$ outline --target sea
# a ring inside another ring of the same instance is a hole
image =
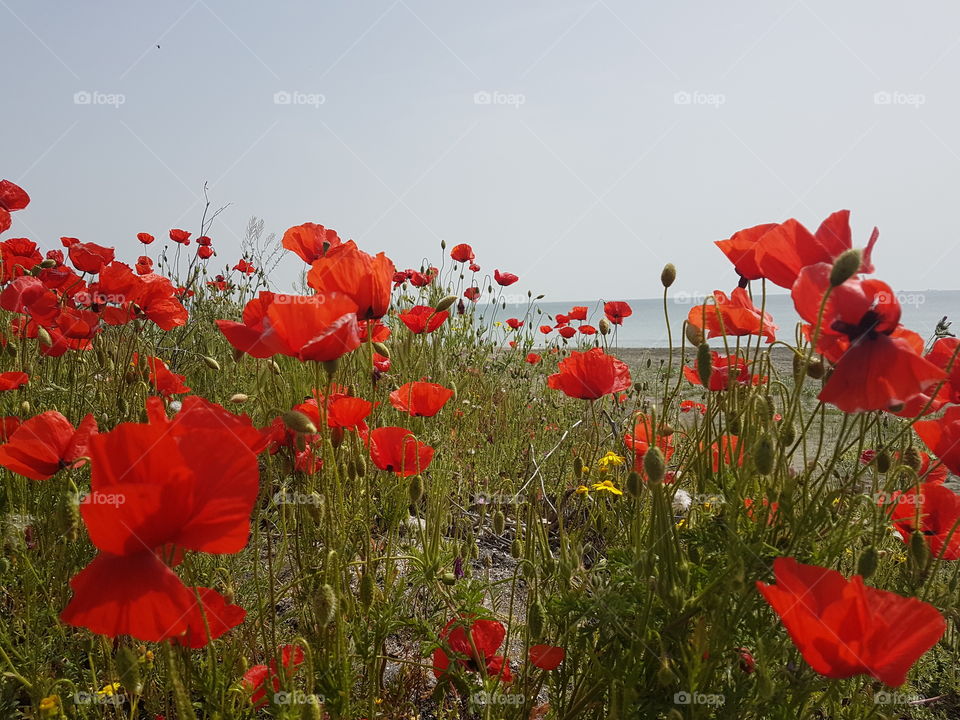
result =
[[[927,290],[898,293],[897,297],[902,309],[901,323],[926,339],[932,337],[937,326],[944,317],[957,323],[950,330],[960,335],[960,290]],[[624,320],[622,325],[615,328],[615,345],[624,348],[660,348],[669,346],[662,298],[623,299],[630,304],[634,314]],[[586,306],[588,310],[588,323],[596,326],[603,314],[603,302],[594,301],[534,302],[532,308],[526,303],[504,303],[477,307],[486,322],[503,321],[514,316],[535,328],[545,324],[553,324],[553,318],[558,313],[567,314],[573,306]],[[771,315],[777,328],[777,338],[792,343],[796,332],[796,326],[800,321],[789,294],[767,294],[765,309]],[[704,297],[679,293],[667,299],[667,308],[675,346],[679,344],[683,323],[691,308],[702,303]],[[537,332],[534,337],[538,343],[544,336]],[[759,305],[760,300],[757,296],[754,301]]]

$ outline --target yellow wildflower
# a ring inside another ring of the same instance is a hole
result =
[[[121,688],[120,682],[115,682],[104,686],[96,695],[109,697],[113,696],[119,692]]]
[[[605,480],[602,482],[597,483],[592,486],[592,490],[609,492],[615,495],[622,495],[623,493],[620,489],[616,488],[610,480]]]
[[[57,693],[40,699],[39,708],[42,718],[55,718],[61,716],[61,701]]]
[[[575,493],[581,495],[586,495],[589,493],[589,489],[586,485],[581,485],[576,488]]]
[[[607,471],[611,467],[621,466],[625,462],[625,458],[612,451],[608,451],[604,456],[597,461],[598,468],[602,471]]]

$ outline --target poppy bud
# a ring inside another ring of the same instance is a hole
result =
[[[499,536],[502,535],[505,529],[505,516],[501,509],[494,514],[493,521],[493,528],[494,534]]]
[[[676,276],[676,268],[672,263],[668,263],[664,267],[661,274],[661,282],[664,288],[669,288],[675,282]]]
[[[307,415],[295,410],[291,410],[286,412],[281,416],[284,423],[289,429],[302,434],[315,434],[318,432],[316,427]]]
[[[281,373],[280,367],[275,360],[271,360],[269,365],[271,370],[274,374],[279,376]]]
[[[858,561],[857,570],[857,574],[866,579],[870,578],[876,571],[878,562],[878,554],[876,548],[871,545],[864,550]]]
[[[574,460],[573,468],[575,477],[578,479],[582,478],[583,472],[584,467],[582,458],[578,455]]]
[[[118,675],[118,679],[125,690],[133,694],[138,694],[140,691],[140,678],[138,658],[132,649],[128,646],[124,646],[119,649],[115,655],[114,660]]]
[[[324,584],[320,589],[316,601],[316,606],[317,618],[321,626],[325,626],[334,620],[336,614],[337,604],[337,600],[335,592],[332,586],[328,584]]]
[[[439,301],[435,307],[435,311],[438,313],[448,310],[454,303],[458,301],[458,296],[454,295],[450,295],[443,298]]]
[[[807,367],[807,376],[813,379],[821,379],[824,375],[826,370],[822,359],[818,359],[811,362]]]
[[[835,261],[831,270],[829,280],[831,287],[836,287],[841,285],[856,274],[860,269],[862,262],[861,250],[857,249],[850,249],[841,254]]]
[[[441,575],[441,581],[444,585],[451,586],[455,585],[456,581],[456,577],[453,572],[447,571]]]
[[[658,484],[662,482],[665,475],[665,464],[663,454],[659,447],[654,446],[647,450],[643,459],[643,468],[648,480],[651,484]]]
[[[641,495],[643,487],[643,482],[640,473],[632,471],[627,475],[626,486],[627,492],[634,497],[638,497]]]
[[[792,424],[783,424],[780,434],[781,440],[784,445],[790,445],[794,442],[796,435],[795,429]]]
[[[207,367],[215,371],[220,371],[220,365],[214,358],[207,356],[203,356],[202,360]]]
[[[542,637],[544,629],[545,611],[539,599],[535,599],[528,610],[527,623],[529,634],[532,639],[538,640]]]
[[[891,463],[891,457],[887,451],[881,451],[875,456],[875,461],[877,468],[880,473],[885,473],[890,469]]]
[[[511,544],[510,549],[511,556],[515,559],[519,559],[523,554],[523,546],[521,541],[518,537],[513,540]]]
[[[692,345],[697,346],[701,345],[704,341],[704,336],[700,328],[689,323],[684,323],[684,332],[687,339]]]
[[[374,593],[374,580],[372,574],[366,571],[365,570],[361,576],[359,587],[359,598],[361,603],[365,608],[369,608],[373,601]]]
[[[39,342],[43,345],[50,346],[53,344],[52,339],[48,331],[43,326],[39,326],[37,330],[37,335]]]
[[[909,555],[912,564],[917,571],[924,569],[929,557],[929,548],[924,535],[921,532],[917,531],[910,536]]]
[[[699,345],[697,355],[696,365],[699,378],[704,387],[709,388],[712,369],[712,358],[708,344],[704,342]]]
[[[446,244],[445,240],[442,239],[441,242],[441,249],[444,250],[446,249]]]
[[[241,393],[235,393],[229,398],[229,402],[236,404],[242,404],[247,402],[249,398],[247,394]]]
[[[411,505],[415,505],[419,504],[423,497],[424,493],[424,481],[422,475],[416,475],[411,477],[409,484],[409,497]]]
[[[763,475],[767,475],[771,473],[774,467],[775,459],[775,450],[772,436],[768,434],[764,434],[758,439],[754,454],[754,458],[755,466],[758,472]]]
[[[374,350],[381,355],[388,358],[390,357],[390,352],[388,348],[384,343],[380,342],[374,342],[373,345]]]
[[[918,473],[922,465],[922,459],[918,450],[913,447],[909,447],[901,454],[901,461],[903,465]]]
[[[20,405],[21,411],[25,414],[29,414],[31,410],[31,403],[27,400],[23,400]]]
[[[606,317],[599,319],[598,327],[600,334],[605,336],[608,335],[612,327]]]
[[[45,258],[39,265],[41,268],[46,269],[56,267],[57,264],[55,259],[49,258]]]

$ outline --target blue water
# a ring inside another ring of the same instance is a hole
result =
[[[960,291],[918,291],[897,293],[902,309],[902,323],[926,339],[932,335],[940,319],[945,316],[957,323],[950,329],[960,336]],[[663,313],[662,299],[626,299],[634,312],[616,331],[616,345],[626,348],[668,347],[667,334]],[[507,304],[506,308],[489,306],[478,310],[487,320],[495,311],[495,319],[502,321],[513,316],[525,321],[535,329],[542,324],[554,324],[552,317],[558,313],[568,313],[574,305],[588,306],[588,323],[596,326],[603,314],[603,304],[596,301],[536,302],[530,316],[526,318],[527,304]],[[766,301],[766,311],[770,313],[778,327],[777,338],[792,343],[798,318],[789,294],[769,294]],[[682,325],[691,307],[702,302],[702,298],[683,293],[679,293],[667,301],[675,345],[679,343]],[[535,338],[539,345],[545,337],[536,331]],[[755,301],[759,306],[760,298],[756,297]],[[549,338],[556,338],[555,331]],[[576,335],[570,342],[577,341]]]

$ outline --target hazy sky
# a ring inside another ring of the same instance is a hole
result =
[[[261,216],[273,232],[310,220],[332,227],[370,251],[385,250],[402,268],[439,257],[439,241],[472,243],[485,273],[497,267],[521,275],[518,291],[545,292],[551,300],[654,296],[659,293],[659,268],[669,260],[679,267],[678,289],[700,293],[734,286],[733,270],[711,242],[746,226],[795,216],[811,228],[836,208],[852,209],[856,244],[864,245],[873,224],[882,230],[875,258],[879,276],[899,289],[958,289],[957,195],[960,178],[960,7],[954,2],[737,2],[661,3],[618,0],[254,2],[171,0],[164,2],[63,2],[0,0],[0,42],[5,58],[0,175],[23,185],[33,196],[32,206],[15,216],[10,236],[27,235],[49,248],[62,234],[116,246],[131,262],[139,253],[138,230],[165,236],[170,227],[198,229],[204,180],[215,204],[232,203],[211,233],[221,261],[233,263],[249,216]]]

